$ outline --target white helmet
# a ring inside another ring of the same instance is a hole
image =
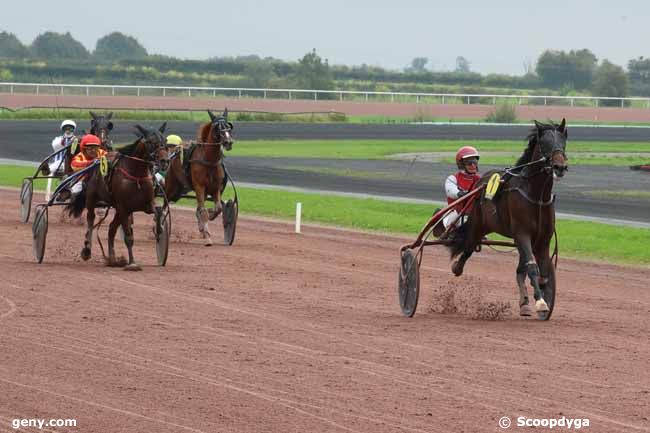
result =
[[[68,120],[70,119],[66,120],[65,120],[61,123],[60,130],[63,131],[64,127],[68,126],[72,126],[73,129],[76,130],[76,123],[72,120]]]

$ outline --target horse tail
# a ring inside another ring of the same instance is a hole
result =
[[[64,210],[68,215],[76,218],[80,217],[86,205],[86,196],[85,192],[81,192],[73,197],[71,203],[65,206]]]

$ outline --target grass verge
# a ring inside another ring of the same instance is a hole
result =
[[[357,159],[385,159],[391,155],[405,153],[449,153],[441,156],[440,161],[450,163],[454,161],[454,154],[458,149],[459,141],[455,140],[255,140],[251,141],[237,141],[230,154],[239,156],[302,158]],[[613,143],[588,141],[590,142],[568,142],[567,151],[570,165],[611,165],[624,166],[644,164],[650,161],[650,142]],[[481,163],[506,166],[514,164],[525,148],[525,142],[516,140],[500,141],[480,140],[468,141],[461,142],[478,148],[482,154]]]
[[[434,207],[429,205],[400,203],[371,199],[362,199],[294,192],[245,188],[238,188],[242,214],[268,216],[284,219],[292,219],[295,214],[295,202],[301,202],[303,210],[303,221],[307,223],[313,222],[376,232],[395,234],[405,234],[415,238],[432,213]],[[561,256],[582,259],[593,259],[609,262],[650,266],[650,229],[623,227],[590,222],[559,220],[557,224]],[[32,175],[33,171],[31,167],[0,165],[0,185],[20,187],[23,177]],[[44,189],[45,181],[38,181],[35,185],[35,189]],[[194,202],[184,199],[180,204],[194,207]],[[18,194],[16,194],[16,217],[18,217]]]

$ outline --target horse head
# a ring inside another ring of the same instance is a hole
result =
[[[90,110],[91,120],[91,124],[90,133],[100,138],[103,147],[107,149],[111,149],[111,145],[109,135],[112,130],[114,126],[111,120],[113,113],[114,112],[110,112],[106,115],[98,115],[91,111]]]
[[[166,121],[157,129],[152,130],[135,124],[136,133],[139,138],[138,143],[138,152],[143,159],[156,165],[163,171],[168,169],[169,165],[169,153],[166,141],[166,139],[163,134],[166,128]]]
[[[547,171],[551,171],[559,178],[563,177],[568,168],[566,152],[566,144],[568,136],[566,124],[566,120],[564,118],[559,125],[554,123],[550,125],[543,124],[535,121],[538,148],[541,156],[545,158]]]
[[[228,121],[228,110],[226,108],[221,116],[217,116],[209,110],[207,110],[211,120],[211,130],[210,134],[213,139],[227,150],[231,150],[234,141],[232,134],[234,127],[232,123]]]

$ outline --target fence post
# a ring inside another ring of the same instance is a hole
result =
[[[111,88],[112,96],[115,96],[115,88],[113,87]]]
[[[89,86],[86,86],[86,96],[89,96]]]
[[[13,96],[14,92],[14,87],[12,84],[10,87],[10,92]]]
[[[493,105],[496,105],[496,97],[493,97]]]
[[[292,98],[292,94],[290,90],[289,92],[289,100],[293,99]]]
[[[165,97],[166,97],[166,88],[163,87],[162,92],[162,96]]]
[[[596,105],[596,107],[599,107],[599,99],[597,98],[595,99]]]
[[[368,102],[368,97],[369,97],[367,92],[366,94],[365,92],[365,101]]]
[[[317,101],[317,92],[314,92],[314,100]]]
[[[137,95],[139,98],[140,94],[140,89],[138,86],[137,91]]]
[[[188,88],[188,97],[191,97],[191,89]]]
[[[470,97],[468,94],[467,99],[467,104],[470,105]]]
[[[268,91],[264,90],[264,99],[267,99],[267,92]]]
[[[36,94],[39,95],[39,85],[37,85],[36,88]]]
[[[343,101],[343,94],[341,91],[339,95],[340,97],[340,101]]]
[[[571,107],[575,106],[574,105],[574,98],[572,98],[570,99]]]
[[[416,104],[419,104],[420,102],[420,96],[418,95],[416,95]]]
[[[394,102],[394,95],[395,97],[394,93],[391,93],[391,102]]]
[[[518,105],[522,105],[522,98],[520,98],[522,97],[518,98]]]
[[[443,94],[442,99],[442,103],[444,106],[445,102],[445,97]]]
[[[64,88],[65,87],[61,86],[61,94],[63,97],[64,93]]]
[[[544,104],[546,107],[547,103],[547,99],[548,98],[544,97]]]
[[[238,98],[241,99],[242,95],[241,89],[239,89],[238,94]]]

